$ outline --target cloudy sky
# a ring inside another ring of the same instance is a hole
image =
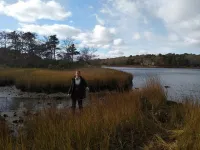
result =
[[[12,30],[31,31],[43,35],[57,34],[57,36],[61,39],[68,37],[73,37],[78,43],[79,47],[87,46],[98,47],[98,55],[102,58],[108,57],[125,56],[140,54],[177,53],[191,53],[200,54],[200,0],[0,0],[0,30]]]

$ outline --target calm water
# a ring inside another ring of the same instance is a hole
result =
[[[171,87],[165,90],[168,94],[168,99],[175,100],[180,100],[184,98],[185,97],[192,97],[200,99],[200,69],[188,69],[160,68],[133,68],[115,67],[111,67],[114,69],[120,70],[126,72],[131,73],[134,75],[133,84],[133,88],[139,88],[144,86],[146,79],[150,76],[156,76],[160,79],[163,86],[169,86]]]
[[[52,107],[57,108],[67,108],[71,106],[71,102],[70,98],[66,96],[66,93],[58,93],[46,95],[45,93],[34,93],[22,92],[14,87],[0,87],[0,110],[0,114],[2,114],[1,112],[14,112],[20,108],[25,108],[28,110],[36,111],[40,110],[44,108]],[[86,105],[88,102],[88,100],[86,99],[83,104]],[[88,96],[88,91],[87,94]],[[59,96],[59,100],[58,98]]]

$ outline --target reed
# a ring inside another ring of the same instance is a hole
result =
[[[142,90],[137,90],[129,92],[124,92],[120,93],[116,92],[107,92],[106,94],[98,93],[91,94],[91,102],[89,106],[85,107],[81,113],[77,111],[74,116],[69,109],[65,109],[59,110],[52,108],[41,111],[38,116],[29,116],[26,121],[24,129],[17,138],[11,138],[7,132],[1,132],[0,141],[0,149],[41,149],[76,150],[83,150],[100,149],[104,150],[113,149],[135,149],[156,150],[165,149],[163,150],[196,149],[200,149],[199,139],[200,129],[199,125],[200,121],[200,107],[198,103],[189,99],[180,104],[167,101],[165,92],[158,80],[154,78],[147,81],[146,87]],[[147,105],[151,105],[153,107],[147,107]],[[166,112],[164,115],[161,113]]]
[[[74,70],[68,71],[57,71],[51,70],[31,69],[6,69],[0,71],[0,84],[1,86],[10,85],[15,85],[15,86],[23,91],[40,92],[54,93],[55,92],[67,92],[69,88],[71,81],[71,80],[74,75]],[[80,69],[82,73],[82,75],[87,81],[90,88],[90,91],[93,92],[105,90],[125,90],[130,89],[130,88],[132,84],[132,75],[127,73],[114,70],[110,69],[96,68],[92,68],[88,69]]]

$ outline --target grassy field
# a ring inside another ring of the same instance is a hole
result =
[[[109,93],[102,95],[97,93],[91,95],[91,104],[84,109],[82,113],[77,112],[74,116],[68,109],[59,110],[51,109],[44,110],[37,116],[29,116],[25,123],[25,127],[23,131],[22,130],[17,138],[11,138],[6,127],[1,123],[0,142],[0,149],[10,150],[14,147],[17,149],[24,149],[65,150],[94,150],[98,149],[103,150],[130,150],[134,149],[157,150],[196,150],[200,149],[200,109],[199,104],[187,99],[182,104],[166,101],[166,95],[158,80],[154,79],[148,80],[145,88],[141,90],[136,90],[131,92],[115,93],[116,94]]]
[[[0,86],[11,85],[15,85],[15,86],[23,91],[40,92],[54,93],[55,92],[67,92],[69,88],[71,81],[72,77],[73,77],[75,72],[74,70],[70,71],[61,71],[34,69],[2,69],[4,70],[0,70]],[[117,90],[115,89],[125,90],[129,89],[132,85],[132,75],[127,73],[109,69],[97,68],[89,68],[85,69],[80,69],[82,73],[82,75],[87,81],[89,85],[91,93],[92,92],[106,90]]]

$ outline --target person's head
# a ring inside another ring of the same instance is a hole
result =
[[[75,77],[80,77],[81,75],[81,73],[78,69],[75,73]]]

